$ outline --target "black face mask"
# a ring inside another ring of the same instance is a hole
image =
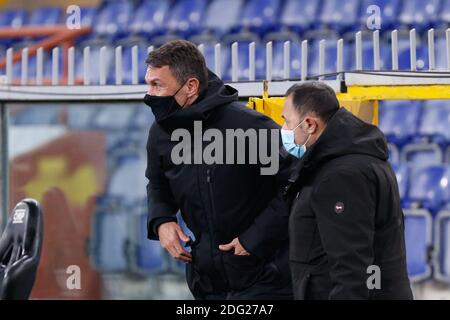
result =
[[[181,110],[184,106],[179,105],[175,98],[176,94],[180,91],[184,84],[171,96],[158,96],[146,94],[144,98],[144,103],[151,108],[157,122],[165,119],[171,115]]]

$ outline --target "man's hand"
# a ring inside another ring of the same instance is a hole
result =
[[[236,238],[231,241],[231,242],[227,244],[219,245],[219,249],[223,251],[229,251],[233,249],[234,249],[234,254],[237,255],[244,256],[248,256],[251,254],[250,253],[246,251],[239,241],[239,240],[236,236]]]
[[[182,230],[179,225],[175,222],[167,222],[160,225],[157,230],[161,245],[165,249],[170,253],[172,257],[185,263],[189,263],[192,262],[192,258],[191,254],[184,249],[180,242],[180,240],[187,243],[190,239]]]

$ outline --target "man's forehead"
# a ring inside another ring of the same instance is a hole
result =
[[[153,78],[159,78],[164,77],[170,75],[170,71],[169,66],[163,66],[158,68],[156,67],[148,66],[147,69],[146,76],[151,80],[153,80]]]

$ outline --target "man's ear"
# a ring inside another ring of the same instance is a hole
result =
[[[187,94],[188,98],[190,98],[198,94],[199,92],[199,80],[196,78],[189,78],[187,82]]]
[[[305,132],[307,132],[309,134],[313,134],[316,132],[317,132],[319,125],[319,119],[318,119],[314,117],[309,117],[305,119]]]

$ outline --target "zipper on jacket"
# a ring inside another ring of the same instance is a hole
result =
[[[207,180],[209,192],[210,202],[212,213],[212,215],[210,221],[210,226],[211,232],[214,232],[212,219],[215,222],[217,222],[216,217],[216,212],[215,208],[214,195],[212,183],[211,173],[211,169],[208,168],[206,172],[207,174]],[[228,276],[225,269],[223,260],[223,256],[221,253],[220,258],[225,276],[225,280],[228,287],[231,290],[228,278]],[[218,242],[214,241],[216,240],[215,236],[211,235],[211,238],[213,238],[213,247]]]

